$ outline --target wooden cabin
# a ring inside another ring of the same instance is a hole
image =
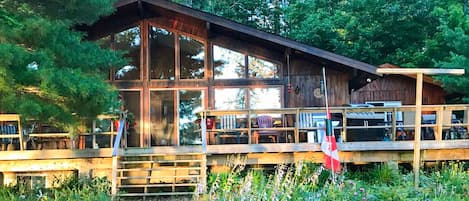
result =
[[[377,77],[374,66],[296,42],[282,37],[257,30],[226,19],[166,1],[154,0],[150,1],[119,1],[116,5],[117,10],[113,15],[103,18],[91,26],[80,28],[86,31],[90,39],[100,41],[103,45],[121,50],[127,50],[131,65],[115,68],[110,74],[110,82],[119,88],[127,109],[132,113],[135,119],[133,128],[128,137],[128,147],[169,146],[200,144],[200,139],[194,139],[192,124],[197,118],[195,112],[207,109],[274,109],[300,107],[317,107],[325,105],[322,89],[322,67],[326,69],[330,106],[339,106],[350,103],[350,90],[359,88],[369,79]]]
[[[0,181],[7,186],[24,180],[32,185],[39,181],[51,185],[51,178],[57,175],[65,176],[75,174],[93,176],[107,176],[112,181],[114,194],[121,196],[140,196],[181,195],[202,192],[205,185],[207,171],[218,171],[239,158],[248,166],[259,166],[302,161],[323,162],[323,154],[320,149],[318,121],[323,121],[325,110],[325,97],[323,92],[322,69],[325,68],[329,102],[334,117],[335,133],[343,138],[338,146],[341,162],[352,163],[384,162],[389,161],[412,162],[412,141],[395,141],[402,127],[411,131],[414,125],[398,125],[395,120],[399,112],[416,111],[414,106],[365,108],[357,107],[339,107],[352,102],[351,92],[358,91],[370,81],[379,77],[374,66],[255,29],[226,19],[164,0],[120,0],[115,4],[116,10],[114,14],[102,18],[93,25],[76,27],[86,32],[89,39],[98,41],[101,45],[119,50],[126,50],[131,64],[124,66],[117,66],[109,72],[109,81],[120,90],[121,98],[128,112],[126,126],[115,126],[112,117],[101,117],[91,124],[91,133],[82,133],[79,149],[68,146],[54,146],[30,147],[28,143],[34,140],[46,139],[50,142],[70,141],[68,134],[35,133],[23,136],[20,128],[8,133],[0,133],[0,138],[9,140],[11,144],[16,143],[16,150],[0,151]],[[451,160],[469,160],[469,147],[466,138],[467,119],[455,124],[451,122],[444,124],[444,114],[469,111],[469,105],[425,105],[423,111],[434,111],[437,122],[426,127],[434,129],[435,139],[422,141],[422,161]],[[353,130],[361,130],[364,136],[370,128],[380,129],[390,135],[390,141],[349,142],[346,135]],[[385,113],[391,117],[385,124],[375,125],[346,123],[350,116],[371,115],[376,117]],[[18,119],[0,115],[0,121],[8,122],[8,128],[24,126]],[[454,127],[461,128],[457,140],[444,140],[445,133],[455,133]],[[125,127],[125,136],[116,135],[116,129]]]

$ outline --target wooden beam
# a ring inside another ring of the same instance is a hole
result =
[[[0,161],[0,170],[3,172],[20,172],[43,171],[47,171],[70,170],[76,170],[83,171],[89,169],[111,169],[112,158],[90,158],[92,159],[83,158],[81,159],[60,159],[38,160],[22,160],[4,161]]]
[[[0,161],[5,160],[18,160],[41,159],[62,159],[85,158],[92,158],[111,157],[112,149],[110,148],[104,148],[100,149],[89,149],[81,150],[75,149],[45,150],[36,150],[14,151],[0,151]]]
[[[376,68],[376,73],[381,74],[417,74],[419,73],[431,75],[442,74],[447,74],[460,75],[464,74],[465,70],[463,69],[451,69],[431,68],[378,68],[377,70]]]
[[[13,121],[11,122],[16,121],[14,122],[19,121],[20,121],[20,116],[17,114],[0,114],[0,121]]]

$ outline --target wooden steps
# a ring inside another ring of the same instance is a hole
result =
[[[124,155],[119,157],[117,172],[117,181],[118,197],[135,198],[146,198],[162,196],[187,196],[194,195],[201,190],[197,188],[204,188],[206,184],[206,156],[198,152],[193,154],[166,155],[160,154],[132,155]]]

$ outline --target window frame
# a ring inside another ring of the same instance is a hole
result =
[[[182,81],[186,82],[197,81],[207,80],[209,68],[208,61],[210,58],[208,53],[209,51],[209,44],[206,39],[189,33],[183,32],[179,30],[150,21],[148,21],[148,30],[152,27],[160,28],[173,33],[174,38],[174,42],[175,68],[174,70],[175,74],[175,80],[167,79],[151,79],[150,72],[151,49],[149,45],[147,45],[147,50],[146,56],[148,60],[148,64],[147,68],[148,78],[150,82],[167,82]],[[203,78],[199,79],[181,79],[180,72],[181,65],[180,64],[180,48],[179,37],[181,36],[188,37],[199,42],[203,44],[204,50],[204,74]],[[149,36],[148,38],[148,44],[150,43]]]
[[[113,50],[118,50],[120,49],[116,49],[116,42],[115,38],[116,34],[120,33],[120,32],[128,30],[132,28],[139,28],[140,34],[140,45],[139,50],[140,48],[139,59],[139,79],[116,79],[115,75],[118,69],[117,68],[119,67],[112,67],[110,74],[111,74],[110,79],[111,82],[140,82],[144,81],[144,74],[145,68],[144,63],[142,58],[144,53],[143,49],[145,41],[143,40],[145,40],[143,36],[144,32],[142,30],[143,27],[146,27],[142,24],[145,23],[142,21],[135,24],[131,24],[131,25],[126,27],[123,29],[116,32],[111,33],[111,47],[109,47]]]
[[[261,55],[253,54],[247,50],[243,50],[238,48],[228,47],[227,47],[223,44],[216,42],[211,42],[210,46],[212,51],[210,57],[211,61],[211,70],[213,73],[215,68],[214,55],[214,46],[217,46],[221,48],[227,49],[231,51],[237,52],[244,55],[244,63],[245,67],[244,72],[244,77],[240,78],[215,78],[214,74],[211,76],[213,80],[281,80],[283,77],[283,66],[282,62]],[[258,78],[250,77],[249,74],[249,57],[254,57],[254,58],[263,60],[271,63],[278,66],[278,70],[277,72],[278,78]]]
[[[213,89],[213,97],[215,97],[216,91],[218,89],[225,89],[238,88],[245,89],[245,103],[243,111],[244,110],[256,110],[250,107],[251,98],[250,91],[253,89],[277,88],[279,89],[280,108],[284,108],[284,86],[282,85],[264,85],[262,86],[214,86]],[[216,108],[215,105],[215,98],[212,98],[212,105],[215,110],[225,110],[222,108]],[[270,109],[280,109],[278,108],[267,108]]]

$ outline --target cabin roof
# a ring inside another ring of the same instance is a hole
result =
[[[198,10],[165,0],[119,0],[114,5],[117,11],[110,16],[102,18],[96,23],[92,25],[79,27],[76,29],[87,31],[90,38],[100,37],[94,33],[97,26],[104,26],[97,30],[112,30],[112,26],[127,26],[140,19],[159,16],[154,13],[155,8],[188,16],[205,22],[208,29],[217,29],[232,32],[236,35],[241,35],[245,37],[252,38],[257,41],[277,46],[281,46],[284,50],[291,49],[296,53],[310,55],[325,61],[326,64],[330,62],[354,69],[360,70],[373,75],[377,75],[375,66],[324,50],[294,41],[281,36],[265,32],[236,22],[228,19]]]

